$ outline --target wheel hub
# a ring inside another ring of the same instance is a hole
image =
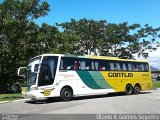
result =
[[[64,94],[65,96],[66,97],[68,98],[70,95],[71,94],[67,91],[66,90]]]

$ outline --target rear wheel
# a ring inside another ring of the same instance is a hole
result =
[[[139,86],[138,84],[134,86],[134,94],[139,94],[141,89],[140,84]]]
[[[127,84],[125,89],[125,93],[128,95],[131,95],[133,92],[133,88],[131,84]]]
[[[72,92],[70,88],[63,88],[61,91],[60,95],[61,99],[61,100],[66,101],[67,101],[71,100],[72,96]]]

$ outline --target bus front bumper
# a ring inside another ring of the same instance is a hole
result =
[[[22,92],[23,97],[25,98],[29,98],[37,100],[41,99],[45,99],[51,97],[57,97],[60,95],[56,93],[58,93],[58,91],[56,90],[48,91],[48,89],[46,90],[36,90],[24,92]]]
[[[34,100],[44,99],[45,98],[44,94],[43,94],[39,91],[31,91],[27,92],[22,92],[23,97],[27,99],[27,98],[36,99]]]

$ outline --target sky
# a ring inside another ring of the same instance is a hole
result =
[[[105,20],[110,23],[117,23],[128,22],[128,24],[132,24],[137,23],[143,25],[148,24],[154,27],[154,28],[159,27],[160,27],[160,14],[159,16],[160,8],[160,0],[47,0],[50,6],[50,11],[48,15],[37,20],[36,21],[39,25],[43,22],[47,23],[51,25],[55,25],[55,23],[69,22],[71,18],[73,18],[77,20],[84,18],[97,20],[101,20],[101,19]],[[147,59],[153,67],[159,68],[160,70],[160,49],[159,47],[156,51],[149,53],[149,57]],[[136,59],[145,59],[142,57],[138,58],[137,56]]]
[[[107,22],[115,23],[128,22],[129,24],[138,23],[142,24],[143,25],[147,23],[148,24],[154,26],[152,27],[156,27],[160,26],[160,17],[159,13],[160,9],[160,0],[47,0],[50,6],[50,10],[49,15],[44,18],[37,20],[37,23],[45,22],[51,25],[55,24],[55,22],[60,23],[70,21],[71,18],[77,19],[85,18],[90,19],[99,20],[103,19],[109,21]]]
[[[128,24],[138,23],[142,25],[148,24],[154,27],[154,28],[159,27],[160,27],[160,0],[46,0],[49,3],[50,7],[50,11],[48,14],[48,16],[42,17],[34,21],[40,25],[44,22],[51,25],[55,25],[55,23],[69,22],[71,18],[73,18],[77,20],[84,18],[97,20],[101,20],[101,19],[105,20],[110,23],[117,23],[128,22]],[[147,58],[154,67],[158,67],[160,70],[160,48],[158,48],[158,50],[148,54],[151,57]],[[144,59],[143,57],[139,58],[135,57],[138,59]],[[40,0],[41,2],[45,0],[41,0]],[[1,3],[3,1],[1,0],[0,0]]]

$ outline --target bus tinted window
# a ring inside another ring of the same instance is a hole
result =
[[[147,71],[149,71],[149,67],[147,63],[144,65],[144,70]]]
[[[93,61],[89,59],[79,59],[79,65],[80,63],[79,70],[95,70],[95,65]]]
[[[92,59],[78,58],[66,57],[62,57],[60,64],[60,70],[78,70],[95,71],[131,71],[136,72],[141,71],[139,72],[143,71],[141,72],[145,71],[148,72],[149,70],[148,63],[132,62],[119,61],[113,60],[100,60]]]
[[[60,65],[60,69],[63,70],[78,70],[79,68],[79,64],[77,59],[75,58],[67,57],[65,57],[61,59]]]
[[[91,70],[95,70],[95,65],[93,61],[91,61]]]
[[[127,70],[126,63],[122,63],[122,70],[125,71]]]
[[[130,63],[128,63],[128,69],[129,71],[133,71],[132,64]]]
[[[98,65],[99,67],[98,61],[95,61],[95,70],[98,70]]]
[[[103,71],[107,70],[108,66],[109,66],[107,61],[103,60],[99,60],[99,67],[98,65],[99,70]]]
[[[110,68],[110,70],[114,70],[114,62],[109,62]]]
[[[141,64],[142,68],[143,71],[148,72],[149,70],[149,68],[148,63],[145,63]]]
[[[147,72],[149,70],[148,67],[148,63],[140,63],[134,62],[136,63],[132,63],[133,69],[133,71],[138,72],[138,71]]]
[[[121,70],[120,67],[120,63],[118,62],[116,62],[115,65],[116,70],[120,71]]]
[[[54,56],[44,56],[43,59],[40,70],[39,77],[38,86],[50,85],[53,84],[56,72],[58,57]]]
[[[86,64],[85,60],[80,60],[79,64],[80,62],[80,70],[85,70],[86,68]]]

